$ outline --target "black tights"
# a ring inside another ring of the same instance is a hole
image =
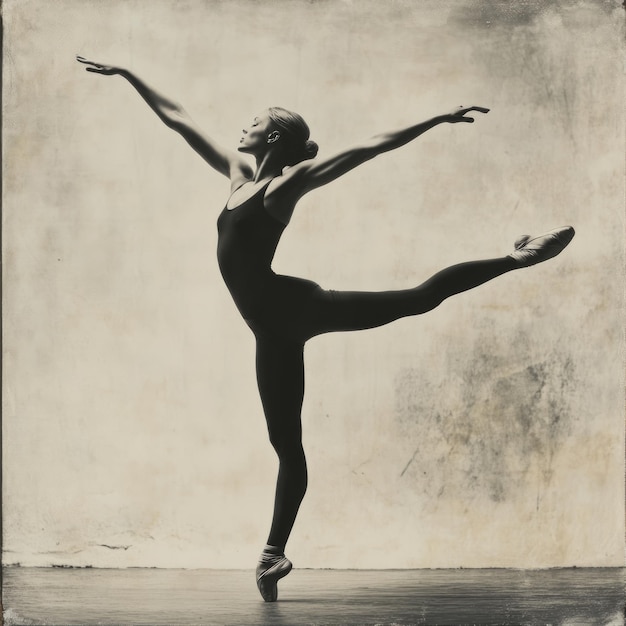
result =
[[[377,327],[403,317],[425,313],[435,308],[448,297],[478,286],[517,267],[516,262],[509,257],[465,263],[443,269],[417,288],[383,292],[337,292],[321,290],[315,283],[287,277],[276,277],[284,283],[271,294],[270,301],[278,302],[270,323],[248,322],[255,333],[257,340],[256,364],[258,385],[268,428],[270,440],[278,456],[279,468],[272,525],[267,542],[284,550],[307,486],[307,468],[302,444],[301,413],[304,391],[303,347],[306,340],[316,335],[330,332],[358,330]]]

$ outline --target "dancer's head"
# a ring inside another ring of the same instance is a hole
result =
[[[256,156],[264,156],[270,149],[287,165],[293,165],[301,161],[315,157],[318,150],[317,144],[309,139],[310,131],[308,125],[300,115],[280,107],[272,107],[255,117],[250,127],[243,130],[244,134],[240,142],[239,151],[251,153]]]

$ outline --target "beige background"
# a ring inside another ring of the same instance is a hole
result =
[[[266,433],[254,380],[252,336],[239,317],[217,270],[215,220],[227,197],[228,185],[156,118],[123,79],[86,74],[74,54],[128,66],[180,102],[219,142],[234,146],[252,115],[275,103],[303,113],[324,155],[380,131],[426,119],[460,104],[481,104],[493,110],[474,124],[438,127],[408,147],[376,159],[302,201],[277,253],[275,270],[314,279],[327,288],[386,289],[411,286],[451,263],[506,254],[517,236],[571,223],[578,231],[571,248],[554,262],[510,275],[443,304],[436,312],[368,332],[320,337],[307,346],[307,393],[303,415],[311,482],[288,551],[298,567],[480,567],[613,566],[624,565],[623,259],[624,147],[623,74],[623,9],[619,0],[520,3],[488,1],[171,1],[5,0],[4,7],[4,365],[3,470],[4,563],[112,566],[252,567],[270,521],[276,464]]]

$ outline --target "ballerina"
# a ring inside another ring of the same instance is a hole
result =
[[[304,394],[303,350],[306,340],[324,333],[361,330],[381,326],[400,318],[422,314],[432,310],[449,297],[478,286],[508,272],[548,260],[559,254],[575,236],[572,226],[561,227],[537,237],[524,236],[518,239],[511,253],[497,258],[461,263],[442,270],[418,286],[402,290],[378,292],[354,292],[326,290],[310,280],[276,274],[271,267],[274,252],[300,198],[307,193],[329,183],[377,155],[401,147],[441,123],[473,123],[472,112],[487,114],[489,109],[478,106],[463,107],[406,128],[380,134],[328,158],[316,159],[318,145],[309,138],[309,127],[299,114],[274,106],[255,116],[243,133],[237,150],[225,149],[208,136],[192,121],[181,105],[160,94],[128,69],[93,62],[79,56],[76,60],[87,65],[87,71],[103,75],[119,75],[127,80],[166,125],[179,133],[208,164],[231,180],[231,194],[218,218],[218,265],[236,306],[255,337],[257,381],[270,439],[279,461],[273,516],[268,538],[256,569],[257,586],[265,602],[277,601],[277,583],[293,568],[284,551],[307,487],[307,467],[302,443],[301,412]],[[257,166],[253,170],[242,153],[253,156]]]

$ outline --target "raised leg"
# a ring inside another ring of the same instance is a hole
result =
[[[402,290],[377,292],[338,291],[324,290],[314,282],[287,276],[276,276],[267,289],[268,311],[263,315],[262,325],[278,336],[288,337],[298,342],[303,342],[316,335],[332,332],[361,330],[381,326],[403,317],[421,314],[434,309],[446,299],[454,295],[477,287],[507,272],[545,261],[559,254],[570,242],[574,235],[574,228],[565,226],[536,237],[525,236],[516,242],[515,249],[510,255],[498,258],[461,263],[442,270],[417,287]]]
[[[449,297],[476,287],[520,266],[515,260],[508,256],[500,258],[463,263],[442,270],[417,287],[405,290],[373,292],[322,291],[316,295],[315,302],[308,320],[309,328],[308,336],[330,332],[359,330],[377,327],[391,322],[400,318],[425,313],[435,308]]]

